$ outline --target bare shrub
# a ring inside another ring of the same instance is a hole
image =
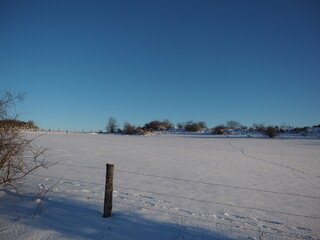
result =
[[[177,126],[178,129],[184,129],[184,123],[178,123]]]
[[[279,135],[279,133],[278,128],[272,126],[268,126],[270,127],[265,128],[263,132],[264,134],[270,138],[274,138]]]
[[[185,130],[189,132],[199,132],[203,129],[207,127],[206,126],[205,122],[201,121],[199,122],[189,121],[184,124],[184,126]]]
[[[310,132],[310,127],[295,127],[297,128],[293,128],[292,131],[294,133],[299,133],[304,134],[308,132],[309,130]]]
[[[226,126],[227,128],[236,130],[241,128],[241,123],[237,121],[227,121]]]
[[[155,120],[145,124],[143,128],[144,129],[148,131],[165,131],[173,128],[173,126],[170,122],[170,121],[166,119],[163,121],[159,121]]]
[[[22,130],[21,123],[25,123],[14,119],[3,119],[13,115],[11,114],[16,111],[11,109],[15,107],[15,101],[23,101],[21,93],[16,95],[9,92],[6,92],[0,96],[0,117],[1,121],[0,134],[0,185],[17,187],[24,177],[40,167],[47,167],[44,161],[41,157],[45,150],[38,147],[34,144],[34,139],[27,139],[25,135],[23,135]],[[31,121],[28,125],[35,125]]]
[[[16,103],[21,102],[23,101],[25,97],[25,93],[13,93],[9,91],[1,91],[0,94],[0,120],[9,119],[13,119],[17,118],[16,105]]]
[[[0,130],[0,185],[10,185],[16,187],[21,181],[24,177],[35,170],[40,167],[47,167],[43,159],[40,159],[40,156],[44,153],[45,149],[42,149],[36,146],[33,142],[34,139],[26,139],[25,137],[18,128],[6,128]]]
[[[226,127],[223,125],[218,125],[220,126],[216,126],[214,129],[213,127],[212,134],[217,135],[224,135],[226,132]]]
[[[260,132],[264,132],[266,129],[265,125],[263,124],[265,123],[254,123],[253,126],[252,130]]]
[[[141,134],[143,135],[146,134],[146,130],[145,132],[141,127],[138,126],[137,128],[136,126],[131,124],[127,122],[125,122],[124,125],[123,129],[123,133],[128,135]]]

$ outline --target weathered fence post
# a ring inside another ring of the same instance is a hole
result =
[[[109,217],[112,215],[112,205],[113,187],[113,181],[114,169],[114,165],[112,164],[106,164],[106,176],[105,189],[104,208],[103,216],[104,218]]]

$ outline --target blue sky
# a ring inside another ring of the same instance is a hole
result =
[[[210,128],[230,120],[236,120],[247,126],[257,123],[279,125],[283,123],[298,126],[320,124],[320,1],[303,0],[251,1],[244,0],[176,1],[157,0],[151,1],[130,0],[106,1],[57,0],[21,1],[0,0],[0,89],[27,92],[25,102],[19,106],[20,118],[24,120],[33,120],[42,128],[60,129],[95,130],[104,129],[109,117],[114,116],[121,126],[124,121],[139,125],[154,120],[168,119],[175,123],[191,120],[197,121],[204,120]]]

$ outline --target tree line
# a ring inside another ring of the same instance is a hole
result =
[[[151,121],[147,123],[142,126],[137,126],[126,122],[123,124],[123,128],[119,128],[116,118],[110,117],[107,123],[106,129],[108,133],[122,133],[130,135],[134,134],[138,134],[145,135],[157,131],[167,131],[175,129],[179,129],[188,132],[209,132],[215,135],[224,135],[229,134],[233,131],[245,130],[255,132],[259,132],[271,138],[275,137],[282,133],[290,132],[295,133],[301,133],[308,132],[311,127],[306,127],[300,128],[288,126],[284,124],[281,126],[271,126],[273,125],[266,126],[262,123],[254,123],[252,127],[248,127],[243,125],[238,121],[227,121],[226,124],[216,126],[212,128],[208,128],[205,121],[189,121],[175,125],[171,123],[167,118],[162,121],[156,120]],[[320,124],[313,126],[313,128],[317,127],[320,128]]]

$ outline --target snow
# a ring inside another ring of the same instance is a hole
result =
[[[313,239],[320,239],[320,139],[313,137],[294,137],[287,135],[274,139],[269,139],[262,136],[233,135],[228,137],[203,134],[178,133],[172,134],[157,134],[142,136],[50,133],[35,139],[37,144],[47,148],[46,161],[54,164],[47,169],[41,169],[26,178],[24,183],[17,193],[6,189],[0,189],[0,239],[146,239]],[[115,165],[113,208],[113,216],[109,218],[102,218],[106,162]],[[29,133],[27,137],[34,137],[36,133]]]

